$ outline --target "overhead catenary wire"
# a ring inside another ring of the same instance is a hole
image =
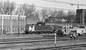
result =
[[[50,9],[54,9],[65,10],[70,10],[75,11],[75,9],[71,9],[67,8],[69,9],[65,8],[61,8],[51,7],[41,6],[33,5],[36,7],[41,8]],[[30,4],[29,6],[31,6]]]
[[[76,3],[66,2],[62,1],[52,0],[42,0],[45,1],[49,2],[60,3],[67,4],[74,5],[85,6],[86,6],[86,4],[81,4],[77,3],[76,5]]]
[[[79,8],[79,6],[86,6],[86,4],[80,4],[78,0],[77,1],[77,3],[74,3],[62,1],[52,0],[43,0],[41,1],[49,2],[58,3],[67,4],[73,6],[75,5],[75,7],[76,5],[78,10]]]
[[[31,5],[34,5],[35,7],[38,7],[38,8],[46,8],[46,9],[60,9],[60,10],[72,10],[72,11],[75,11],[75,9],[69,9],[69,8],[57,8],[57,7],[50,7],[50,6],[41,6],[41,5],[40,6],[34,4],[33,2],[33,3],[27,6],[31,6]],[[46,1],[46,0],[43,0],[43,1]],[[31,1],[31,0],[30,0]],[[42,0],[41,1],[42,1]]]

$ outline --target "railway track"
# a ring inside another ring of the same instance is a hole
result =
[[[27,41],[39,40],[39,41],[44,39],[47,40],[51,40],[49,41],[54,40],[54,36],[43,36],[45,37],[40,37],[30,38],[26,37],[28,38],[18,38],[6,39],[0,39],[0,42],[7,42],[12,41],[10,42],[15,41],[25,41],[29,40]],[[57,41],[65,41],[69,40],[69,37],[57,37]],[[76,39],[82,40],[86,40],[86,37],[79,37]]]
[[[40,45],[38,44],[42,45],[46,45],[46,44],[49,45],[53,45],[54,43],[54,39],[53,38],[45,37],[46,38],[42,37],[44,38],[25,38],[13,39],[9,39],[5,40],[7,39],[0,40],[0,44],[3,46],[0,46],[0,49],[13,48],[17,47],[17,45],[20,49],[21,48],[24,46],[31,47],[29,46]],[[67,48],[65,49],[70,48],[73,46],[75,47],[76,46],[80,47],[79,46],[81,47],[82,46],[85,47],[86,45],[82,44],[78,44],[80,45],[71,45],[70,47],[68,46],[64,46],[54,47],[40,48],[36,48],[39,49],[45,49],[58,48]],[[57,40],[58,42],[62,41],[60,42],[65,41],[63,42],[67,41],[71,41],[70,42],[72,41],[67,38],[60,38],[62,37],[58,38],[57,36]],[[86,38],[81,38],[81,40],[85,41],[83,40],[86,39]],[[76,40],[71,40],[74,41]],[[41,43],[42,43],[43,44],[41,44]],[[48,43],[49,44],[47,44],[47,43]],[[8,46],[5,46],[6,45]],[[84,45],[85,46],[83,46],[83,45]],[[20,48],[20,46],[21,46],[21,47]]]
[[[18,38],[6,39],[0,39],[0,44],[12,44],[25,43],[30,43],[41,42],[54,41],[54,37],[50,37],[46,36],[47,37],[43,36],[45,37],[41,37],[31,38]],[[57,37],[57,41],[72,41],[68,39],[70,38],[61,37]],[[78,40],[81,40],[85,41],[86,39],[86,37],[81,37],[83,38],[79,38]]]
[[[73,49],[77,50],[81,50],[81,47],[86,48],[86,44],[78,44],[76,45],[72,45],[62,46],[58,46],[48,47],[42,48],[30,49],[33,50],[73,50],[71,49],[75,50]],[[24,50],[29,50],[27,49],[21,49]],[[84,48],[84,50],[85,50],[85,49]]]
[[[41,42],[54,41],[54,38],[50,39],[51,38],[47,39],[49,38],[20,38],[16,39],[6,39],[0,40],[0,44],[12,44],[25,43],[32,43]],[[57,37],[57,41],[72,41],[68,39],[69,38],[63,38],[65,39],[61,38],[63,39]],[[77,40],[84,40],[82,41],[86,40],[86,38],[82,38]],[[71,40],[73,41],[75,40]]]
[[[50,42],[48,41],[47,42],[35,42],[35,43],[29,43],[29,42],[25,42],[21,44],[20,43],[12,44],[9,45],[7,44],[7,46],[4,47],[4,46],[0,47],[0,49],[7,49],[7,48],[16,48],[17,46],[18,48],[23,48],[25,46],[25,49],[22,50],[46,50],[46,49],[54,49],[54,48],[57,48],[57,49],[71,49],[71,48],[76,48],[76,47],[86,47],[86,43],[85,44],[70,44],[70,45],[61,45],[61,46],[56,46],[56,47],[54,46],[54,42],[53,41],[50,41]],[[34,48],[34,46],[41,46],[41,47]],[[42,47],[43,45],[48,47]],[[33,47],[33,48],[29,48],[29,47]],[[28,47],[27,49],[26,47]],[[59,42],[58,43],[59,43]],[[65,43],[65,42],[64,42]],[[24,45],[25,44],[25,45]],[[41,45],[42,45],[42,46]],[[28,49],[29,48],[29,49]]]

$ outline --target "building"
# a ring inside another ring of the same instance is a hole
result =
[[[76,13],[75,23],[80,24],[84,24],[82,25],[86,24],[86,19],[85,21],[86,17],[86,9],[78,9],[77,8]]]
[[[0,34],[4,33],[4,32],[8,34],[9,33],[18,33],[18,31],[21,33],[23,33],[25,28],[26,22],[26,16],[19,15],[21,16],[15,15],[2,15],[1,13],[0,18]],[[2,31],[3,31],[3,32],[2,33]]]

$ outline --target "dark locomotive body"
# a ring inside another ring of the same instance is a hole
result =
[[[39,22],[36,24],[27,24],[25,28],[25,33],[54,33],[55,30],[53,26],[51,25],[46,25],[45,23]]]

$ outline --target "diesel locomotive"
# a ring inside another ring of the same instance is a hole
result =
[[[54,33],[56,31],[54,27],[51,25],[46,25],[46,24],[42,22],[38,22],[37,24],[27,24],[25,28],[25,33]]]
[[[37,24],[27,24],[25,28],[25,32],[26,34],[35,33],[40,33],[38,34],[43,33],[55,33],[56,32],[57,34],[58,30],[61,30],[62,28],[62,26],[49,25],[46,24],[42,22],[38,22]]]

